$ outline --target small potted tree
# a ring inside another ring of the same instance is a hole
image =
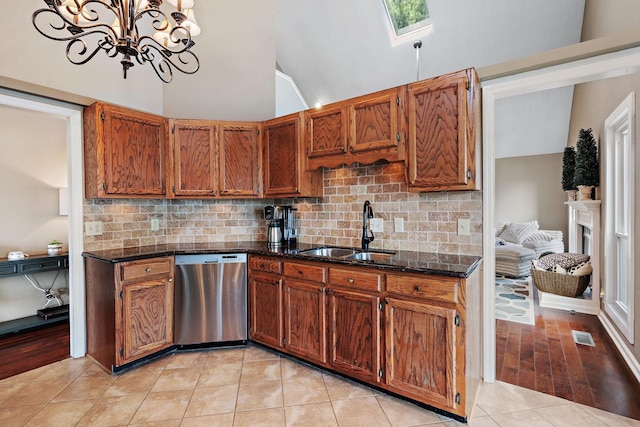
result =
[[[574,201],[576,196],[577,188],[574,183],[575,161],[576,153],[574,147],[565,147],[563,155],[562,164],[562,188],[567,195],[567,201]]]
[[[592,200],[591,195],[593,188],[599,186],[599,165],[596,142],[593,136],[591,127],[588,129],[581,129],[579,133],[579,138],[576,145],[576,149],[574,179],[574,183],[579,191],[579,196],[578,200]]]

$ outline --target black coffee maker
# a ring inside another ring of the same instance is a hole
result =
[[[296,216],[296,209],[289,205],[264,206],[264,217],[269,223],[267,230],[267,238],[268,244],[272,246],[285,245],[289,247],[297,245],[297,238],[298,234]]]

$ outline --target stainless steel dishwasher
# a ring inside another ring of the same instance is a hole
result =
[[[179,255],[175,257],[176,268],[175,273],[175,289],[174,341],[177,346],[196,346],[204,344],[247,341],[247,281],[246,254],[207,254],[205,255]]]

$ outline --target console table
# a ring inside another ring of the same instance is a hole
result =
[[[0,258],[0,278],[22,275],[27,276],[31,274],[50,271],[63,270],[68,268],[68,253],[64,253],[57,255],[51,255],[42,254],[34,255],[17,260],[9,260],[6,258]],[[45,319],[37,315],[29,316],[24,318],[0,322],[0,337],[9,334],[14,334],[26,330],[59,323],[68,320],[68,314],[64,314],[50,319]]]
[[[62,254],[50,256],[45,254],[26,257],[24,259],[14,260],[9,260],[6,258],[0,258],[0,278],[15,275],[19,275],[64,269],[68,268],[68,253],[62,253]]]

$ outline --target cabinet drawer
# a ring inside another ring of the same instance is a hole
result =
[[[273,258],[250,256],[249,259],[249,268],[252,270],[268,272],[272,273],[281,274],[282,272],[282,263],[279,259]]]
[[[382,290],[382,286],[384,279],[384,274],[376,272],[366,271],[361,271],[337,268],[329,268],[330,284],[341,286],[379,292]]]
[[[16,264],[11,264],[7,263],[7,264],[0,266],[0,276],[5,275],[9,275],[16,274],[18,270],[18,265]]]
[[[459,283],[459,279],[448,277],[440,277],[430,276],[422,277],[403,275],[388,274],[386,280],[386,288],[388,292],[394,293],[402,295],[441,301],[458,303]]]
[[[161,258],[155,258],[124,262],[120,265],[121,271],[121,281],[128,281],[148,278],[160,275],[171,275],[173,262],[173,259],[169,257],[165,257]]]
[[[291,262],[286,262],[284,265],[284,272],[285,276],[290,277],[321,283],[326,283],[327,268],[319,265],[313,265]]]
[[[20,272],[25,274],[33,272],[52,270],[54,270],[62,268],[62,259],[54,259],[56,260],[51,260],[35,262],[31,263],[25,263],[20,265]]]

